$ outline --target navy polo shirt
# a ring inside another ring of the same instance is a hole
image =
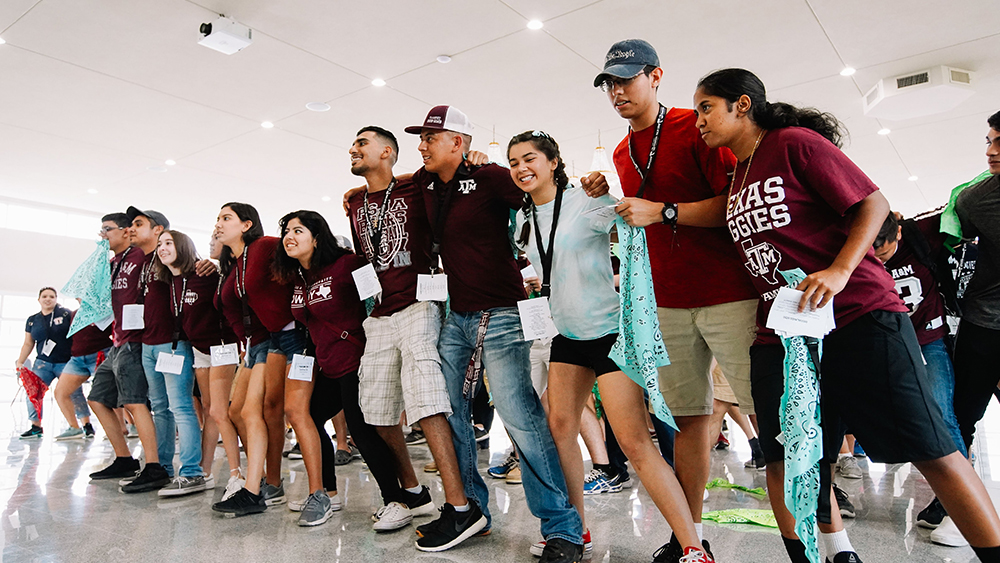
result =
[[[53,312],[48,315],[44,315],[40,312],[28,318],[26,322],[25,332],[30,333],[32,338],[35,342],[37,359],[52,363],[67,363],[71,356],[71,338],[67,337],[72,319],[72,311],[57,304]],[[55,349],[48,356],[42,353],[45,342],[50,339],[56,343]]]

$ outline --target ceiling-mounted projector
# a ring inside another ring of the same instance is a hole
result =
[[[199,44],[228,55],[236,53],[250,45],[252,41],[250,28],[228,18],[222,17],[213,22],[200,24],[200,33],[205,36]]]
[[[905,75],[881,79],[863,96],[864,112],[866,116],[891,120],[905,120],[944,112],[955,108],[975,93],[971,85],[973,75],[971,71],[945,66],[937,66],[932,68],[909,73]]]

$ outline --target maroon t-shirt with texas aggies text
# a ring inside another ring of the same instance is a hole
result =
[[[113,333],[115,346],[119,346],[127,342],[141,342],[143,329],[125,331],[121,328],[123,307],[127,304],[136,304],[139,296],[143,268],[151,261],[152,253],[146,256],[140,248],[130,247],[111,259],[112,282],[112,305],[115,322]]]
[[[917,256],[913,249],[913,241],[908,241],[906,232],[898,243],[896,252],[885,264],[885,268],[893,278],[897,292],[908,309],[920,345],[926,345],[944,337],[946,333],[945,312],[944,301],[932,272]],[[940,213],[916,221],[915,224],[925,238],[933,256],[942,251],[945,237],[940,231]]]
[[[423,189],[429,222],[433,231],[438,214],[439,196],[444,196],[446,191],[452,192],[444,221],[441,246],[442,263],[447,274],[451,309],[460,312],[473,312],[499,307],[512,307],[525,297],[520,272],[517,267],[508,232],[511,209],[520,209],[524,194],[514,183],[508,170],[493,163],[471,169],[463,162],[452,181],[444,185],[437,176],[422,168],[413,175],[413,182]]]
[[[678,225],[675,236],[671,226],[659,222],[645,227],[657,307],[680,308],[695,308],[758,298],[756,293],[724,228],[707,228]],[[728,148],[712,149],[703,141],[697,128],[693,110],[673,108],[665,116],[650,178],[646,184],[642,199],[666,203],[689,203],[713,198],[726,193],[736,159]],[[625,196],[635,197],[642,180],[629,155],[629,135],[615,149],[613,158]],[[645,171],[656,125],[632,133],[636,163]]]
[[[211,346],[223,344],[221,315],[215,307],[213,301],[214,294],[219,284],[219,275],[216,271],[203,277],[192,272],[182,277],[173,276],[171,284],[172,298],[171,303],[183,303],[181,310],[182,330],[194,348],[205,354],[209,354]],[[229,342],[236,341],[230,337]]]
[[[145,271],[144,328],[142,339],[143,344],[152,345],[157,345],[171,342],[175,324],[175,320],[170,298],[170,286],[156,275],[152,267],[147,266]],[[179,340],[187,340],[182,333]]]
[[[877,190],[877,186],[838,148],[813,130],[796,127],[767,131],[753,155],[749,173],[746,162],[739,163],[735,171],[736,181],[727,203],[727,222],[730,233],[762,298],[758,310],[758,343],[778,343],[774,332],[764,327],[771,304],[780,287],[787,285],[779,271],[801,268],[807,275],[826,269],[831,265],[847,240],[851,219],[844,216],[850,208]],[[851,275],[843,291],[834,297],[834,316],[838,329],[872,310],[903,312],[907,310],[896,293],[892,279],[869,247],[864,258]]]
[[[337,378],[358,370],[363,352],[365,339],[362,324],[366,316],[364,302],[359,299],[351,272],[363,266],[368,260],[355,254],[347,254],[316,272],[311,271],[305,272],[305,280],[300,279],[294,288],[291,307],[293,316],[308,328],[309,335],[316,347],[316,359],[324,375],[331,378]],[[345,331],[351,338],[345,338]]]
[[[369,231],[369,222],[377,223],[385,201],[386,190],[368,194],[368,211],[364,209],[365,192],[357,193],[349,200],[350,218],[356,246],[374,267],[382,288],[382,298],[370,314],[375,317],[388,316],[416,302],[417,275],[430,273],[430,257],[431,235],[422,189],[409,180],[397,182],[391,191],[389,205],[385,208],[379,252],[374,251]]]

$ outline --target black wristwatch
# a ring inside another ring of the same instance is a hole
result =
[[[678,217],[678,205],[675,203],[665,203],[661,212],[662,216],[662,221],[664,224],[668,224],[672,226],[676,226]]]

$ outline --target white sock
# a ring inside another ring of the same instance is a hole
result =
[[[422,492],[422,488],[421,484],[411,488],[408,488],[404,489],[408,492],[415,494],[419,494]]]
[[[853,552],[854,550],[852,545],[845,530],[841,530],[833,533],[820,533],[823,543],[825,547],[827,556],[831,559],[837,554],[843,552]]]
[[[467,503],[461,506],[454,506],[456,512],[464,513],[470,510],[470,505],[467,501]]]
[[[703,535],[703,524],[699,522],[694,524],[699,540],[700,541],[704,540]]]

